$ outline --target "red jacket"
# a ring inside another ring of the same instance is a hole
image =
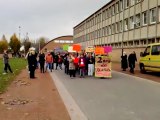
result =
[[[51,54],[47,54],[46,59],[47,64],[48,63],[52,63],[53,62],[53,58]]]

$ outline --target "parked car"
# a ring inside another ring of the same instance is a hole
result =
[[[155,43],[153,44],[149,44],[146,48],[144,52],[140,53],[140,57],[141,55],[139,63],[140,70],[142,73],[146,73],[147,71],[160,72],[160,43]]]

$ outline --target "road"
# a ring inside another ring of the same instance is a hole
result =
[[[113,71],[112,76],[114,76],[110,79],[102,79],[91,77],[86,77],[85,79],[79,78],[70,79],[69,75],[64,74],[64,71],[56,70],[51,74],[52,78],[57,80],[62,83],[68,92],[72,97],[80,108],[83,113],[85,114],[88,119],[89,120],[160,120],[160,84],[149,80],[144,79]]]

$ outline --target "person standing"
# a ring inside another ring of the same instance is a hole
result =
[[[79,64],[80,74],[80,78],[84,77],[85,75],[85,65],[86,63],[85,58],[83,54],[82,53],[79,59]]]
[[[123,71],[127,71],[126,70],[128,67],[127,56],[126,52],[123,52],[123,55],[121,57],[121,67]]]
[[[9,69],[9,70],[12,74],[13,72],[10,66],[9,61],[9,57],[7,51],[8,50],[4,50],[3,58],[4,66],[4,73],[2,74],[4,74],[8,73],[7,69]]]
[[[60,69],[62,70],[62,68],[63,58],[62,57],[59,53],[58,58],[58,64]]]
[[[137,60],[137,58],[135,52],[134,51],[129,55],[128,59],[130,70],[131,73],[134,73],[135,63]]]
[[[49,66],[49,68],[52,73],[52,68],[53,58],[50,52],[49,51],[45,58],[46,64],[46,70],[45,70],[46,72],[48,68]]]
[[[54,70],[54,63],[55,55],[54,51],[55,50],[51,51],[51,54],[53,58],[52,66],[52,70]]]
[[[40,69],[41,73],[44,73],[44,67],[45,59],[45,55],[42,50],[41,52],[40,50],[39,57]]]
[[[94,65],[95,61],[92,55],[90,54],[89,53],[87,58],[88,72],[88,76],[93,76],[94,69]]]
[[[54,70],[57,70],[58,64],[58,54],[56,52],[55,57],[55,59],[54,57],[56,65],[56,69]]]
[[[64,63],[65,69],[64,70],[66,74],[69,74],[69,60],[68,62],[69,58],[69,55],[67,53],[64,58]]]
[[[75,77],[75,68],[74,59],[75,59],[72,55],[71,53],[69,56],[68,62],[69,60],[69,69],[70,73],[69,71],[70,75],[70,79],[71,78]]]
[[[35,77],[35,70],[37,66],[37,61],[36,57],[35,52],[34,50],[30,49],[29,53],[27,54],[28,66],[31,80],[32,79],[36,78]]]

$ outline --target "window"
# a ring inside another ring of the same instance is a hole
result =
[[[151,54],[154,55],[160,55],[160,45],[154,45],[156,46],[152,46],[152,50]]]
[[[139,27],[140,25],[140,14],[137,14],[135,17],[135,28]]]
[[[108,32],[110,36],[111,34],[111,25],[108,26]]]
[[[130,4],[131,6],[135,4],[135,0],[130,0]]]
[[[119,29],[121,33],[123,30],[123,22],[121,20],[119,23]]]
[[[116,26],[116,33],[120,32],[119,31],[119,23],[117,21]]]
[[[115,6],[113,4],[112,9],[112,15],[115,15]]]
[[[154,8],[150,10],[150,23],[155,23],[156,21],[156,8]]]
[[[147,23],[147,12],[143,12],[142,17],[143,15],[142,22],[143,20],[143,25],[146,25]]]
[[[150,46],[149,46],[145,49],[144,54],[145,56],[150,54]]]
[[[115,24],[112,24],[112,34],[116,33],[115,32]]]
[[[125,0],[125,8],[128,8],[129,6],[129,0]]]
[[[130,29],[133,29],[134,27],[134,17],[132,17],[134,16],[130,17]]]
[[[125,31],[128,30],[128,19],[125,19],[124,22],[124,29]]]
[[[138,3],[142,1],[143,0],[135,0],[137,4]]]
[[[157,9],[159,9],[158,12],[158,17],[160,23],[160,7]]]
[[[120,3],[120,11],[124,10],[123,9],[123,0],[120,0],[119,5]]]
[[[117,2],[116,5],[116,13],[119,13],[119,2]]]

